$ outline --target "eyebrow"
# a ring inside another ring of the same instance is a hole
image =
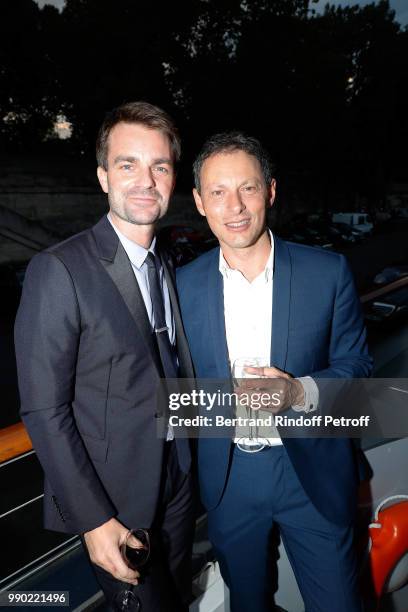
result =
[[[114,164],[116,164],[119,162],[126,161],[132,163],[136,161],[136,158],[132,156],[130,156],[118,155],[114,160]]]
[[[207,189],[222,188],[227,188],[227,185],[226,185],[222,183],[209,183],[211,184],[207,185]]]
[[[173,162],[172,159],[168,158],[158,158],[152,161],[155,164],[165,164],[173,166]]]
[[[242,184],[244,184],[248,182],[255,181],[253,182],[258,182],[258,183],[262,182],[262,178],[260,178],[256,176],[253,176],[246,179],[245,180]]]
[[[210,183],[207,188],[209,189],[220,188],[228,188],[228,185],[223,183]],[[239,187],[241,187],[252,181],[257,183],[261,183],[261,181],[256,177],[251,177],[247,179],[245,179],[241,184],[240,182]]]
[[[118,155],[114,160],[114,164],[116,164],[124,161],[126,162],[133,163],[138,161],[138,158],[133,156]],[[153,160],[152,165],[161,164],[166,164],[172,166],[173,166],[173,161],[169,158],[157,158]]]

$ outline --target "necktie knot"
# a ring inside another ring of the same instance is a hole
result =
[[[155,254],[150,251],[149,250],[146,256],[145,261],[145,262],[148,267],[148,268],[157,270],[156,258]]]

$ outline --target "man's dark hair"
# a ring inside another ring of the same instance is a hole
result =
[[[254,157],[259,161],[266,184],[269,185],[274,177],[275,169],[269,154],[260,142],[255,138],[238,131],[219,133],[209,138],[204,144],[199,154],[193,164],[193,171],[195,187],[200,194],[201,188],[200,175],[203,164],[205,160],[214,155],[222,153],[229,153],[241,150]]]
[[[174,163],[178,163],[181,152],[181,146],[179,134],[171,117],[164,111],[158,107],[143,101],[136,101],[123,104],[109,112],[106,116],[98,133],[96,144],[96,155],[98,166],[102,167],[107,171],[108,142],[108,138],[111,131],[118,123],[139,124],[149,129],[160,131],[166,135],[169,139],[173,153]]]

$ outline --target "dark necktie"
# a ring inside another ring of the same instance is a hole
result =
[[[149,251],[145,260],[148,270],[148,278],[155,323],[155,330],[163,371],[166,378],[178,378],[178,370],[176,352],[170,341],[168,330],[166,323],[164,302],[159,273],[158,264],[158,260],[153,253]],[[189,445],[189,441],[183,437],[176,437],[177,453],[179,465],[182,471],[187,474],[190,468],[191,460]]]
[[[148,276],[150,292],[154,316],[156,337],[162,365],[165,377],[170,378],[177,378],[178,375],[176,361],[176,355],[174,347],[171,345],[168,330],[166,323],[164,302],[162,289],[161,287],[157,259],[153,253],[149,251],[145,260],[148,270]]]

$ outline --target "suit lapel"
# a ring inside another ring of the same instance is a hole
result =
[[[274,265],[273,288],[272,321],[271,365],[286,371],[290,309],[291,287],[291,281],[292,269],[290,255],[287,245],[281,240],[274,236]]]
[[[125,251],[116,234],[105,216],[93,229],[93,231],[99,250],[100,261],[121,295],[126,305],[146,344],[146,348],[150,353],[159,373],[161,372],[161,368],[157,348],[148,317],[142,295],[132,269],[131,264]]]
[[[226,337],[224,309],[223,281],[219,268],[219,248],[214,251],[212,263],[208,266],[208,305],[210,328],[210,337],[209,341],[212,341],[214,358],[216,365],[219,378],[230,378],[230,370]]]
[[[271,364],[285,371],[287,361],[291,290],[291,284],[292,268],[289,250],[284,241],[274,236],[274,269],[273,292],[272,319]],[[208,295],[209,317],[212,344],[219,378],[229,378],[230,372],[225,325],[223,290],[223,283],[218,264],[219,258],[219,248],[214,253],[213,261],[208,268]]]
[[[175,280],[173,266],[167,254],[160,252],[159,254],[169,292],[176,332],[176,344],[181,376],[189,378],[194,378],[194,373],[193,366],[183,326],[178,302],[178,298],[175,289]]]

